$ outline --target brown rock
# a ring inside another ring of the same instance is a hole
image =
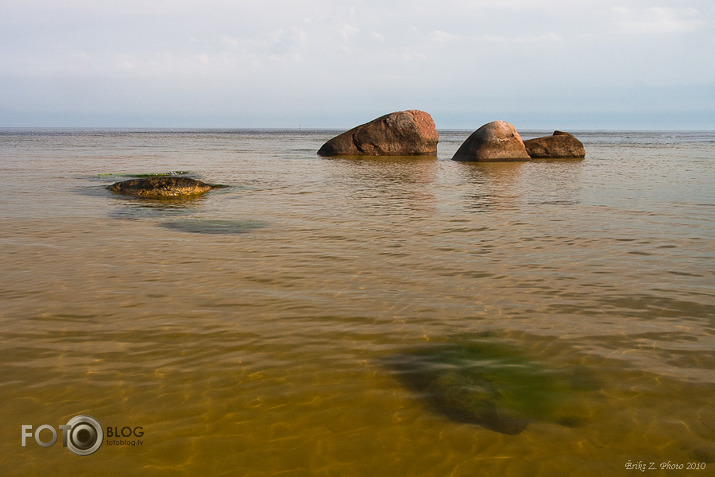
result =
[[[185,177],[164,176],[137,179],[133,179],[113,184],[107,188],[116,193],[141,197],[152,198],[167,198],[187,196],[203,194],[214,186],[202,182],[198,180]]]
[[[436,155],[439,137],[433,119],[428,113],[417,110],[409,110],[391,113],[354,128],[335,137],[327,142],[319,149],[318,154],[324,156],[349,155],[384,155],[389,156]]]
[[[571,134],[557,130],[550,136],[531,139],[524,141],[525,146],[528,153],[533,159],[550,158],[584,158],[586,153],[583,144]]]
[[[451,159],[459,161],[527,161],[531,158],[526,151],[523,141],[513,125],[504,121],[495,121],[484,125],[471,134],[460,147]]]

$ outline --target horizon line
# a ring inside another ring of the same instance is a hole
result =
[[[53,126],[8,126],[0,125],[0,130],[124,130],[185,131],[217,130],[228,131],[347,131],[355,127],[305,127],[299,126],[295,127],[267,126],[252,127],[238,126]],[[637,127],[631,128],[597,127],[588,128],[578,127],[573,129],[567,128],[556,128],[560,130],[565,130],[577,132],[715,132],[715,128],[649,128]],[[474,131],[478,128],[458,127],[435,128],[439,131],[452,132]],[[527,127],[516,128],[525,131],[554,131],[553,127]]]

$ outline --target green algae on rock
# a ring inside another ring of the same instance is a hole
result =
[[[149,177],[128,180],[115,183],[109,186],[108,189],[115,193],[139,197],[152,198],[171,198],[201,195],[211,190],[214,186],[192,178],[177,176],[153,176]]]
[[[573,370],[555,370],[530,358],[517,348],[498,342],[479,342],[430,344],[408,352],[395,354],[385,359],[384,364],[407,388],[413,391],[434,410],[457,422],[476,424],[493,431],[509,435],[515,435],[523,432],[532,421],[547,421],[570,426],[582,419],[578,402],[579,385],[574,378]]]

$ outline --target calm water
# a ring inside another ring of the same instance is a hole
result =
[[[715,280],[715,133],[577,133],[588,149],[586,161],[481,164],[452,162],[449,158],[471,131],[442,131],[438,158],[326,159],[314,153],[335,131],[212,131],[0,130],[0,393],[0,470],[3,475],[170,475],[317,476],[634,475],[626,463],[706,463],[707,469],[661,472],[679,475],[707,475],[715,468]],[[59,443],[45,449],[31,438],[21,447],[21,425],[61,425],[80,413],[96,417],[105,428],[142,427],[143,435],[105,444],[92,456],[77,456]],[[186,202],[150,202],[113,196],[104,187],[128,175],[187,170],[193,177],[230,186]]]

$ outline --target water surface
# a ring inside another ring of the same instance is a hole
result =
[[[1,467],[3,475],[31,475],[58,468],[62,474],[225,475],[264,476],[291,475],[627,475],[626,462],[706,462],[715,468],[714,236],[715,133],[576,132],[588,150],[586,160],[480,164],[452,162],[450,157],[471,131],[442,131],[437,158],[342,159],[317,157],[316,151],[335,131],[4,130],[0,130],[0,300]],[[63,424],[78,413],[94,416],[105,426],[143,426],[142,445],[103,445],[95,454],[82,458],[61,447],[20,446],[20,425]],[[189,201],[145,201],[112,195],[105,186],[128,175],[186,171],[194,178],[230,186]],[[523,412],[511,433],[484,420],[458,418],[485,385],[492,397],[484,398],[498,413]],[[549,397],[548,406],[536,412],[521,402],[522,393]],[[466,374],[469,370],[490,369],[489,376]],[[473,354],[475,343],[492,352]],[[524,132],[524,139],[551,132]],[[513,381],[527,383],[514,393]]]

